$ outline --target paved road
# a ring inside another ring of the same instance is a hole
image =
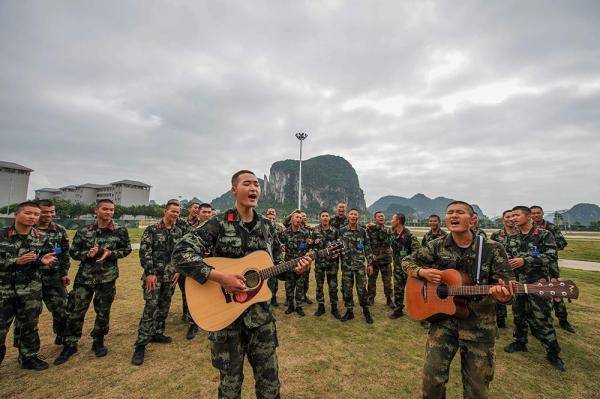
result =
[[[562,267],[570,268],[587,270],[596,271],[600,271],[600,262],[593,262],[573,260],[561,259],[559,261],[559,266]]]

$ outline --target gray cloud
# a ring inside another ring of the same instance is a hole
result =
[[[98,4],[30,2],[3,2],[0,6],[0,120],[1,158],[33,167],[31,189],[90,181],[104,182],[127,178],[145,181],[153,186],[152,197],[160,201],[178,195],[209,200],[225,192],[229,175],[243,166],[265,174],[273,161],[298,157],[294,132],[303,128],[311,134],[305,145],[306,157],[328,153],[343,155],[355,166],[369,203],[386,194],[411,195],[417,192],[461,198],[480,204],[486,213],[497,214],[513,203],[540,203],[548,209],[563,209],[577,202],[598,202],[600,83],[599,4],[593,1],[550,4],[546,2],[347,2],[194,2],[146,3],[120,1]]]

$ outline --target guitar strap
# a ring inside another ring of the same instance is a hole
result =
[[[480,284],[481,268],[483,252],[483,246],[484,239],[482,235],[477,235],[478,243],[477,248],[478,246],[477,255],[477,261],[476,280],[476,284],[478,285]]]
[[[270,244],[266,223],[258,222],[261,223],[261,228],[265,243],[267,247],[267,251],[273,260],[274,260],[273,254],[272,251],[272,243]]]

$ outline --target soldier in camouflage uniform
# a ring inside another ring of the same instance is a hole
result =
[[[301,276],[304,280],[304,297],[303,302],[309,305],[313,304],[313,302],[307,295],[309,290],[310,282],[310,270],[306,273]],[[313,229],[308,223],[307,212],[301,212],[302,218],[302,228],[306,230],[310,236]]]
[[[104,343],[104,337],[109,331],[110,310],[116,293],[116,280],[119,274],[117,261],[131,253],[131,246],[127,229],[123,227],[117,227],[112,220],[114,213],[114,203],[108,199],[100,199],[96,206],[97,222],[77,230],[69,252],[72,258],[81,262],[76,275],[73,289],[69,294],[67,309],[68,318],[65,333],[65,345],[62,351],[55,360],[54,364],[59,365],[65,362],[77,352],[77,343],[81,337],[84,319],[92,299],[96,316],[95,324],[91,334],[93,341],[92,349],[97,357],[103,357],[108,353]]]
[[[517,206],[512,209],[513,219],[518,230],[518,234],[509,237],[507,245],[507,251],[510,258],[509,263],[515,272],[516,278],[521,283],[530,284],[549,279],[549,267],[557,258],[556,244],[551,233],[545,230],[532,225],[530,208],[523,206]],[[527,351],[527,342],[528,328],[542,344],[547,353],[547,358],[551,365],[561,371],[565,371],[565,364],[558,355],[560,351],[555,330],[552,324],[551,309],[551,303],[536,295],[520,295],[514,300],[513,311],[515,327],[514,334],[515,341],[506,347],[505,351],[509,353]]]
[[[283,262],[283,256],[275,228],[271,222],[254,211],[260,196],[260,185],[254,173],[249,171],[240,171],[232,176],[232,190],[236,200],[236,207],[227,211],[219,217],[210,219],[205,225],[182,239],[175,247],[172,260],[175,264],[176,270],[202,284],[209,280],[219,283],[226,291],[233,292],[246,289],[243,276],[220,272],[203,262],[204,253],[209,252],[214,256],[233,258],[239,258],[258,250],[265,250],[271,254],[275,263]],[[209,333],[212,365],[220,371],[219,398],[240,398],[244,376],[243,371],[244,357],[247,356],[254,373],[256,398],[280,398],[280,388],[276,349],[278,342],[274,319],[269,302],[261,302],[251,306],[229,326],[222,330]],[[305,272],[310,262],[310,258],[300,260],[295,273]]]
[[[39,371],[48,368],[48,364],[38,357],[40,346],[38,331],[38,320],[42,305],[42,282],[40,268],[51,267],[58,261],[45,233],[40,231],[34,227],[38,221],[41,212],[39,207],[36,203],[27,201],[18,205],[14,215],[15,219],[14,224],[10,227],[0,229],[0,365],[6,354],[6,337],[13,319],[19,320],[20,329],[19,361],[21,368]]]
[[[318,307],[315,316],[320,316],[325,313],[324,282],[326,278],[327,280],[331,310],[331,314],[336,318],[340,320],[341,316],[339,312],[337,303],[338,299],[338,278],[339,254],[331,258],[318,258],[315,262],[316,296]],[[312,230],[310,237],[310,243],[312,248],[316,251],[324,249],[332,242],[338,239],[338,231],[330,225],[330,217],[327,209],[320,212],[320,224]]]
[[[405,215],[401,213],[394,214],[391,221],[392,233],[390,242],[393,255],[394,266],[393,270],[394,282],[394,301],[395,307],[394,311],[390,316],[391,319],[396,319],[403,316],[404,300],[404,292],[407,279],[407,276],[401,265],[402,259],[407,256],[417,251],[421,247],[416,237],[404,226],[406,219]]]
[[[56,213],[54,204],[49,200],[41,200],[36,202],[40,206],[41,214],[36,229],[45,232],[49,242],[57,256],[58,262],[53,265],[41,268],[40,270],[42,279],[42,296],[48,310],[52,313],[53,321],[53,330],[56,335],[55,344],[59,345],[63,344],[63,335],[66,323],[67,292],[65,287],[69,284],[68,270],[70,266],[69,249],[69,245],[67,233],[64,227],[53,222],[53,218]],[[19,321],[15,319],[14,336],[14,346],[18,348],[20,338]]]
[[[275,225],[279,240],[281,242],[281,236],[285,230],[285,227],[281,224],[277,222],[277,214],[275,208],[269,208],[266,212],[265,216]],[[271,305],[275,307],[279,306],[277,299],[277,294],[278,290],[279,280],[277,277],[270,277],[267,282],[268,286],[272,293]]]
[[[449,379],[449,369],[456,352],[461,349],[461,370],[463,386],[463,397],[467,399],[485,399],[489,397],[489,385],[493,378],[494,371],[495,343],[497,330],[495,316],[495,301],[506,303],[511,300],[512,289],[498,285],[490,289],[491,296],[475,297],[466,297],[469,316],[465,319],[449,317],[431,323],[428,336],[423,374],[422,397],[428,399],[446,398],[445,386]],[[402,260],[402,267],[409,276],[423,279],[436,284],[440,282],[440,270],[454,269],[467,274],[476,282],[477,271],[478,239],[470,230],[469,223],[473,215],[473,208],[463,201],[454,201],[447,206],[446,217],[450,233],[447,237],[434,240]],[[504,248],[496,242],[484,240],[483,247],[480,278],[479,285],[497,284],[501,279],[504,283],[512,277]]]
[[[346,204],[343,202],[339,202],[336,207],[336,211],[335,216],[331,220],[331,226],[337,230],[338,232],[344,227],[348,224],[348,218],[346,215]]]
[[[296,211],[292,215],[290,227],[281,235],[282,243],[285,253],[285,260],[287,261],[304,256],[308,252],[309,240],[310,237],[308,231],[302,228],[302,217],[300,211]],[[295,311],[300,316],[305,316],[303,309],[303,304],[305,296],[304,287],[306,283],[306,273],[299,275],[292,275],[285,281],[286,301],[289,304],[284,314],[290,314]]]
[[[142,275],[142,287],[145,305],[139,325],[138,334],[131,363],[138,366],[144,362],[145,348],[150,342],[157,343],[172,343],[171,337],[164,335],[165,327],[165,321],[168,315],[172,296],[180,274],[175,272],[171,262],[171,256],[174,246],[182,237],[182,231],[175,225],[180,213],[180,206],[178,200],[169,200],[166,205],[163,218],[160,222],[146,228],[141,238],[139,256],[141,265],[144,271]]]
[[[545,221],[543,218],[544,213],[542,208],[539,206],[532,206],[531,208],[533,225],[549,231],[554,237],[558,251],[562,250],[567,246],[567,242],[558,226],[550,222]],[[561,298],[555,298],[553,302],[553,306],[556,318],[559,320],[559,326],[570,333],[576,333],[576,331],[568,320],[568,314],[564,300]],[[558,255],[557,260],[550,265],[549,270],[549,274],[551,278],[560,278],[560,272],[558,264]]]
[[[518,234],[514,227],[514,222],[512,218],[512,210],[505,210],[502,216],[503,220],[502,220],[504,227],[501,229],[493,233],[490,238],[492,240],[501,243],[505,249],[508,242],[508,238],[512,235]],[[497,324],[499,328],[506,328],[507,310],[506,305],[497,302],[496,306],[497,320]]]
[[[346,251],[342,256],[342,277],[343,281],[342,288],[346,311],[340,320],[344,322],[354,318],[353,308],[354,304],[353,293],[352,291],[355,284],[360,306],[362,307],[365,319],[368,324],[372,324],[373,320],[369,310],[368,295],[366,285],[367,284],[366,267],[371,265],[373,261],[373,256],[371,250],[369,237],[367,231],[358,225],[359,214],[357,209],[351,209],[348,215],[348,225],[342,228],[339,232],[340,239],[343,239],[346,245]]]
[[[396,308],[392,299],[392,270],[391,266],[392,258],[392,251],[390,246],[391,230],[385,226],[385,216],[382,211],[378,211],[373,215],[376,223],[367,225],[367,232],[370,239],[370,244],[374,259],[372,265],[367,269],[368,279],[368,289],[369,303],[373,305],[376,294],[377,278],[380,272],[381,274],[387,305],[393,309]]]
[[[435,214],[431,214],[428,219],[428,224],[430,229],[424,236],[421,242],[421,246],[426,246],[428,242],[432,241],[435,239],[442,237],[446,237],[447,233],[443,230],[440,227],[441,220],[439,215]]]

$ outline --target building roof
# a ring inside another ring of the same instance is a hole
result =
[[[91,188],[96,189],[105,188],[108,186],[106,185],[96,184],[88,183],[84,183],[86,184],[79,185],[76,187],[83,188]]]
[[[18,170],[30,172],[34,170],[12,162],[2,161],[0,161],[0,167],[3,168]]]
[[[142,187],[146,187],[150,188],[151,186],[142,182],[130,180],[122,180],[114,182],[110,183],[113,185],[123,184],[137,186]]]
[[[61,191],[60,189],[52,188],[44,188],[40,189],[34,191],[37,193],[38,192],[44,192],[57,193],[61,193]]]
[[[73,190],[77,188],[77,186],[73,185],[70,185],[62,187],[59,189],[64,190]]]

